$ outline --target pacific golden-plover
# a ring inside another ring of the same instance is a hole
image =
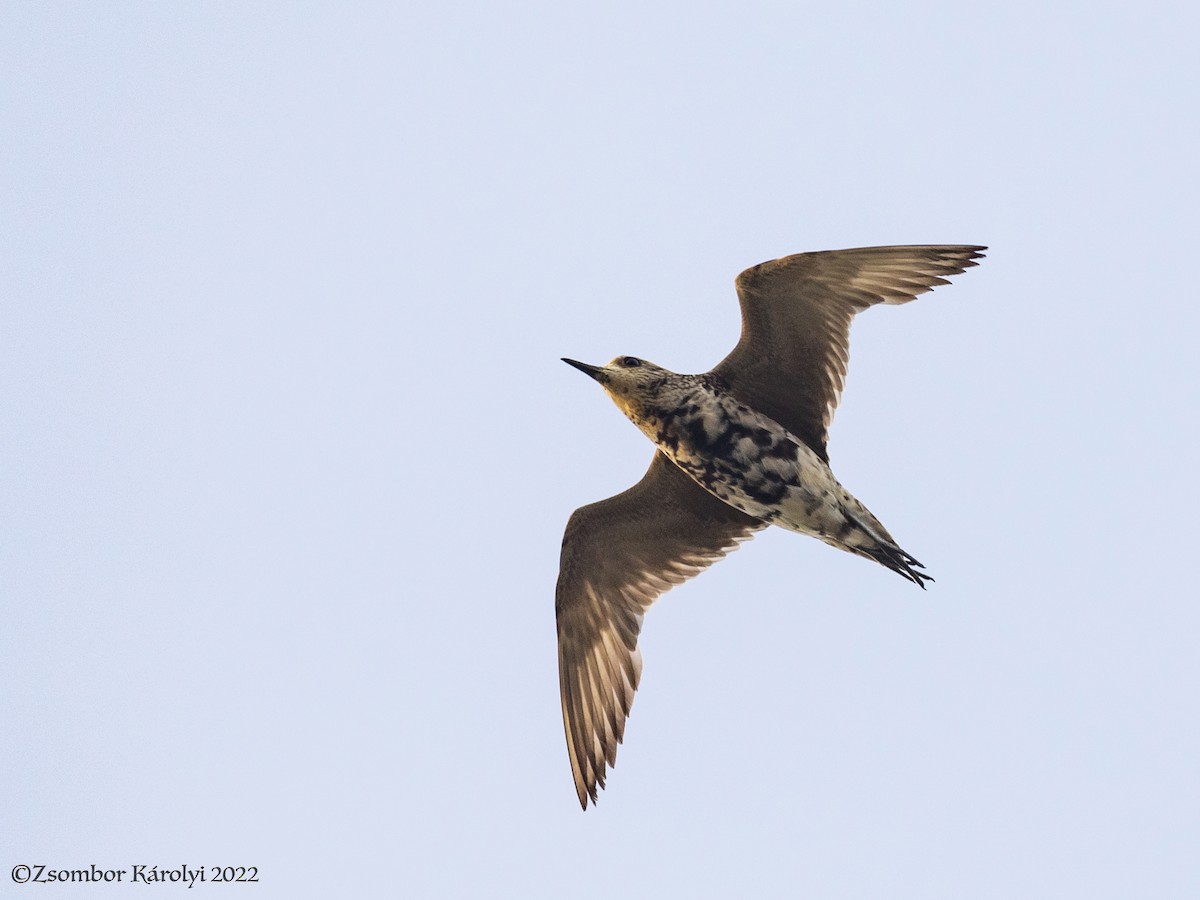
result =
[[[735,281],[742,311],[742,335],[734,350],[709,373],[682,376],[635,357],[621,355],[602,367],[564,359],[596,380],[657,449],[646,475],[627,491],[575,510],[565,529],[556,595],[561,700],[569,755],[579,800],[584,810],[605,784],[606,765],[612,767],[643,667],[637,641],[645,611],[660,594],[702,570],[761,529],[774,524],[878,562],[921,587],[932,580],[868,510],[837,481],[828,466],[827,433],[845,381],[850,323],[856,313],[878,303],[903,304],[978,263],[983,246],[889,246],[796,254],[746,269]]]

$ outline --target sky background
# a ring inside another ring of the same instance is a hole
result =
[[[1198,17],[1191,3],[450,3],[433,4],[3,3],[0,17],[0,894],[17,896],[11,866],[257,865],[259,886],[198,885],[211,895],[444,897],[1192,898],[1200,895],[1200,607],[1195,586],[1200,309],[1196,292]],[[834,472],[938,578],[926,594],[882,568],[786,531],[767,532],[654,606],[643,630],[644,676],[617,765],[597,808],[582,814],[574,795],[559,709],[553,597],[562,529],[573,508],[622,490],[642,475],[652,449],[595,385],[559,361],[639,354],[678,371],[706,371],[735,344],[739,319],[732,278],[744,267],[788,253],[877,243],[987,243],[984,263],[907,307],[873,309],[855,322],[847,391],[829,443]],[[74,885],[24,889],[43,898],[128,892]]]

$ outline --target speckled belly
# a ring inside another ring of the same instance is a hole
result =
[[[673,423],[674,428],[655,442],[676,464],[707,491],[742,512],[792,530],[821,537],[834,536],[845,529],[844,501],[855,502],[813,451],[771,419],[740,406],[731,408],[719,406]]]

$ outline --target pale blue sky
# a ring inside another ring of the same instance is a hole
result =
[[[0,595],[0,874],[17,865],[259,865],[257,896],[1030,898],[1200,896],[1200,609],[1194,589],[1197,403],[1197,14],[1182,4],[460,4],[4,4],[0,13]],[[573,508],[628,487],[646,467],[650,445],[562,355],[597,363],[630,352],[680,371],[704,371],[733,346],[739,321],[731,280],[743,267],[787,253],[860,244],[988,243],[984,264],[909,306],[872,310],[855,324],[848,385],[829,448],[835,473],[938,578],[927,594],[881,568],[790,533],[767,533],[654,607],[644,629],[645,676],[609,788],[586,815],[575,801],[558,707],[553,592],[562,527]],[[106,891],[76,886],[37,895],[73,897]]]

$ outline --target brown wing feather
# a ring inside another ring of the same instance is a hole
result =
[[[578,797],[584,809],[605,783],[606,765],[612,767],[641,674],[641,658],[636,644],[644,612],[660,594],[704,569],[766,524],[729,507],[702,489],[658,452],[642,480],[625,492],[574,511],[565,530],[556,595],[561,701],[567,742]]]
[[[977,263],[985,246],[891,246],[805,253],[766,262],[743,271],[736,280],[743,318],[741,339],[732,352],[713,370],[742,402],[778,421],[827,461],[826,447],[829,428],[844,385],[847,365],[850,321],[857,312],[879,303],[897,304],[907,302]]]

